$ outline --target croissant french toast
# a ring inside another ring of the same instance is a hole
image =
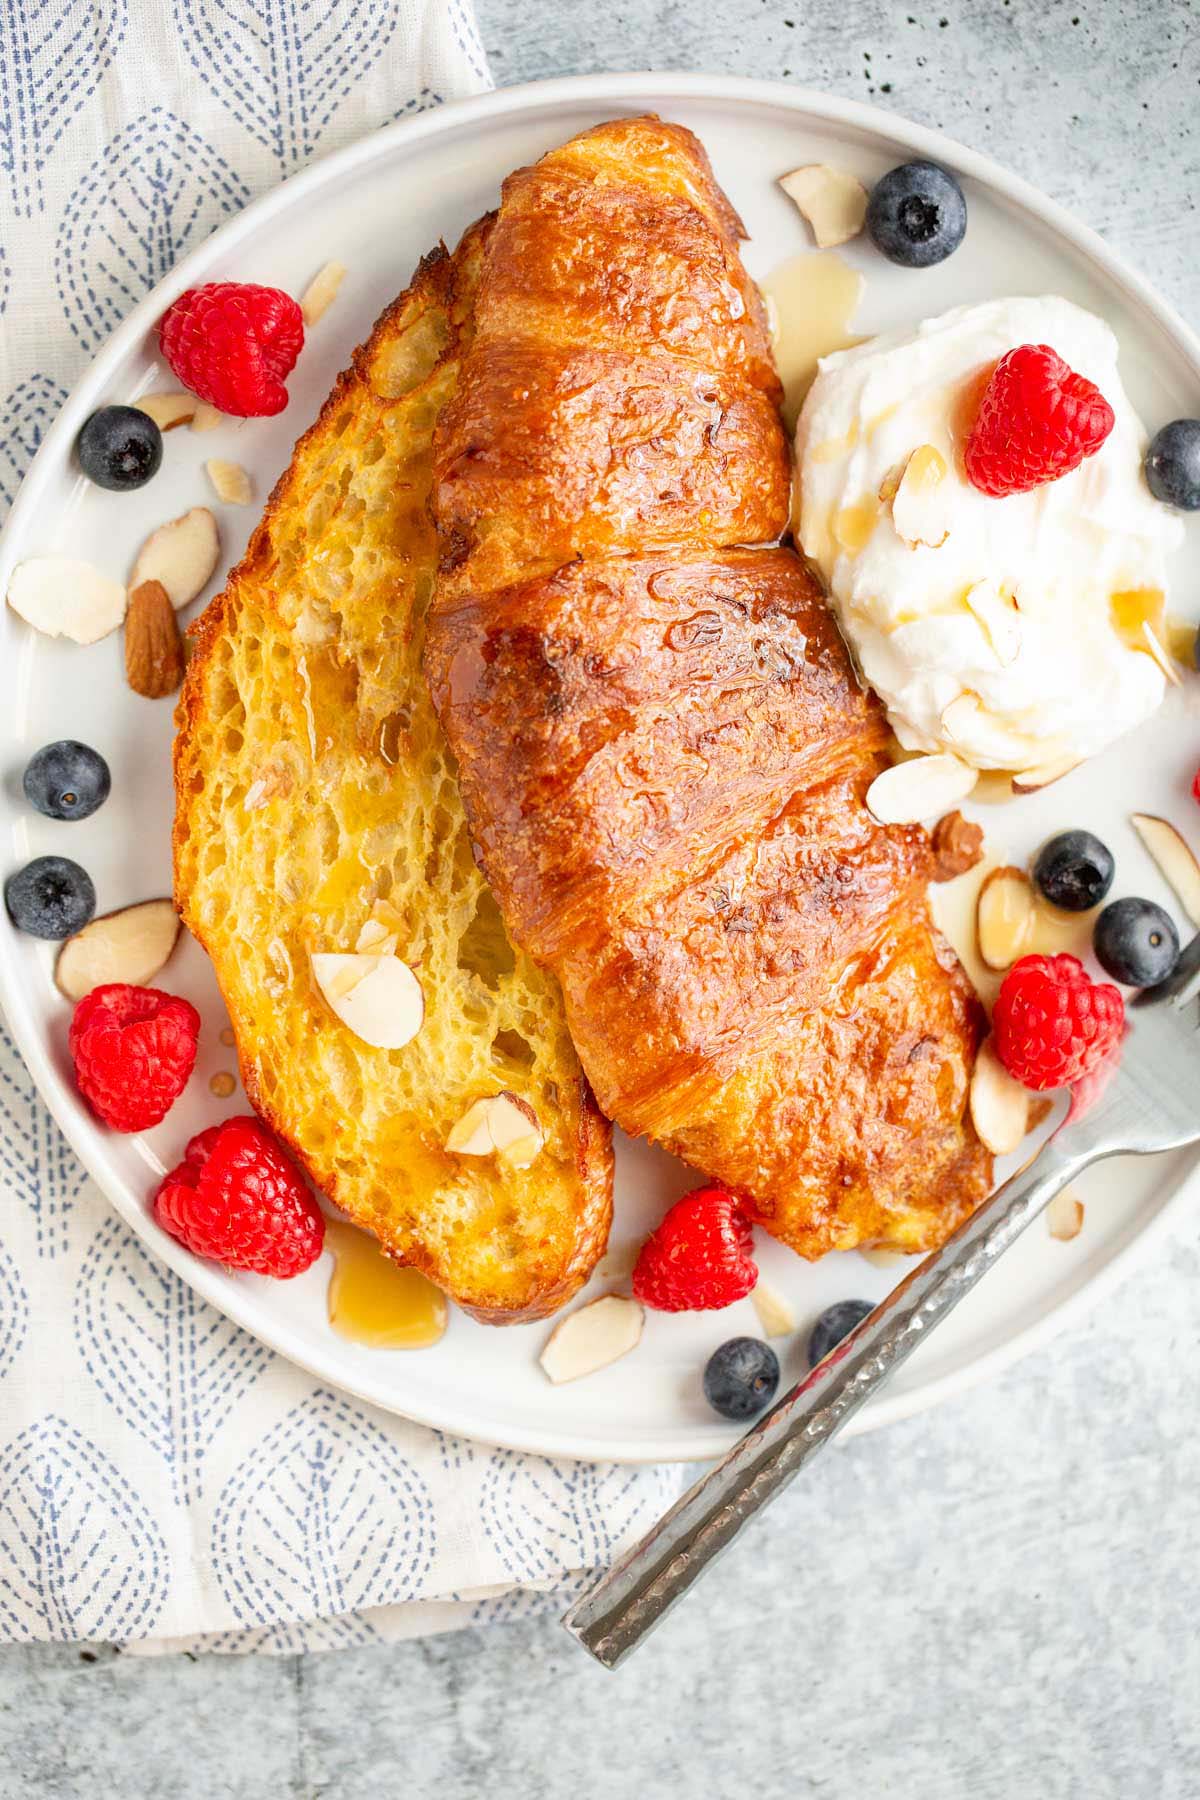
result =
[[[497,1322],[540,1317],[561,1304],[587,1277],[606,1242],[611,1209],[611,1143],[568,1037],[557,980],[512,944],[473,857],[452,764],[420,671],[420,647],[437,554],[429,506],[432,428],[456,381],[451,314],[469,303],[484,226],[454,256],[428,257],[409,290],[385,314],[296,451],[241,562],[199,623],[176,723],[175,893],[186,922],[209,951],[233,1024],[245,1087],[255,1107],[291,1146],[314,1181],[401,1262],[418,1267],[479,1318]],[[415,968],[426,1000],[423,1027],[402,1050],[374,1049],[333,1014],[310,975],[311,952],[352,950],[369,920],[398,936],[398,955]],[[496,1156],[447,1153],[446,1138],[473,1102],[509,1089],[534,1109],[546,1144],[527,1169]]]
[[[807,1257],[869,1243],[911,1251],[939,1243],[988,1190],[992,1166],[967,1117],[968,1084],[983,1018],[969,983],[927,913],[930,842],[920,827],[880,828],[863,804],[870,781],[886,763],[883,713],[860,688],[820,591],[783,536],[788,521],[789,464],[762,305],[737,256],[738,225],[696,140],[684,129],[646,117],[598,127],[509,178],[487,246],[457,387],[436,428],[434,498],[444,557],[427,633],[425,669],[456,760],[475,845],[515,941],[561,980],[571,1032],[604,1113],[736,1190],[765,1227]]]

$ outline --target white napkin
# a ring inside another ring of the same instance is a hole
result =
[[[137,1649],[294,1650],[376,1642],[554,1607],[651,1522],[676,1490],[671,1472],[557,1462],[476,1445],[398,1420],[331,1390],[279,1359],[203,1303],[128,1231],[75,1160],[7,1039],[0,1034],[0,1642],[101,1639]],[[119,319],[183,254],[250,199],[307,161],[393,119],[491,85],[468,0],[281,0],[250,10],[226,0],[60,0],[36,10],[36,30],[0,34],[0,314],[0,516],[65,393]]]

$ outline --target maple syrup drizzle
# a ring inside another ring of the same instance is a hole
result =
[[[865,284],[864,277],[834,252],[807,252],[789,259],[772,270],[760,285],[763,293],[773,304],[776,326],[772,345],[785,393],[783,415],[789,433],[793,428],[822,356],[856,345],[862,339],[850,333],[849,323],[860,302]]]
[[[986,857],[971,870],[948,882],[930,884],[929,897],[934,923],[952,947],[981,1000],[990,1010],[1003,978],[1002,972],[990,969],[979,955],[976,922],[979,894],[989,874],[1001,865],[1000,858]],[[1033,927],[1028,941],[1023,944],[1021,954],[1054,955],[1067,952],[1081,958],[1088,952],[1097,909],[1082,913],[1070,913],[1051,906],[1035,890]]]
[[[327,1292],[328,1318],[333,1329],[346,1338],[379,1349],[415,1349],[430,1346],[443,1336],[447,1322],[447,1302],[442,1292],[417,1270],[400,1267],[384,1255],[373,1237],[344,1221],[327,1219],[325,1245],[335,1258]]]

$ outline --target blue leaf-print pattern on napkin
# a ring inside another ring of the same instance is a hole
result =
[[[419,1594],[431,1565],[434,1546],[433,1502],[425,1483],[386,1435],[349,1401],[319,1388],[255,1444],[218,1497],[213,1523],[212,1554],[216,1574],[235,1617],[250,1626],[269,1619],[335,1618],[367,1605],[387,1605]]]
[[[105,1221],[84,1258],[76,1296],[75,1331],[84,1365],[116,1413],[166,1460],[175,1499],[184,1505],[198,1496],[204,1456],[235,1405],[271,1361],[271,1352],[211,1307],[140,1242],[118,1218]]]
[[[55,273],[62,304],[72,330],[87,351],[96,348],[142,296],[192,248],[226,218],[241,210],[250,198],[249,190],[226,162],[196,131],[159,105],[121,130],[76,186],[65,207],[55,249]]]
[[[386,49],[398,23],[394,0],[330,0],[293,7],[266,0],[174,0],[180,39],[200,75],[238,121],[276,157],[281,175],[289,174],[310,156],[337,109]]]
[[[517,1581],[533,1583],[560,1582],[573,1571],[605,1566],[639,1520],[649,1526],[667,1498],[669,1476],[664,1472],[659,1493],[641,1469],[616,1465],[558,1462],[503,1450],[493,1453],[480,1496],[484,1526],[509,1574]]]
[[[124,37],[128,20],[128,0],[8,0],[0,19],[0,174],[8,184],[10,203],[16,216],[29,218],[44,209],[43,175],[46,163],[71,122],[99,85]]]
[[[31,376],[11,393],[0,410],[0,521],[4,517],[16,496],[17,489],[47,430],[67,397],[67,390],[50,376],[38,373]]]
[[[0,1242],[0,1381],[4,1377],[20,1350],[28,1322],[28,1297],[14,1260]]]
[[[34,1082],[7,1034],[0,1030],[0,1179],[9,1202],[27,1208],[35,1220],[37,1256],[52,1259],[66,1247],[71,1213],[89,1178],[37,1094]]]
[[[166,1545],[147,1508],[113,1462],[69,1422],[51,1413],[0,1449],[0,1637],[7,1641],[103,1639],[118,1642],[148,1633],[163,1608],[170,1579]]]

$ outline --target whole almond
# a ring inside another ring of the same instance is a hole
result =
[[[983,859],[983,831],[978,825],[965,819],[957,810],[942,816],[933,829],[931,838],[935,859],[932,879],[936,882],[950,881],[974,867]]]
[[[139,583],[131,592],[125,624],[125,661],[128,684],[138,694],[151,699],[164,697],[174,692],[182,681],[185,659],[184,647],[174,609],[165,587],[157,579]]]

